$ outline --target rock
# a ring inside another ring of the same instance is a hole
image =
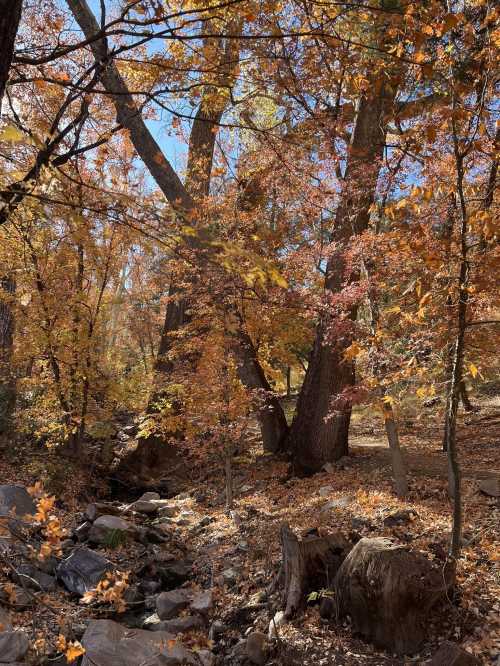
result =
[[[215,655],[208,650],[200,650],[196,653],[201,663],[201,666],[215,666]]]
[[[111,567],[111,563],[101,555],[89,549],[81,547],[77,549],[67,558],[61,562],[57,570],[57,576],[69,591],[83,596],[88,591],[95,588],[104,575]]]
[[[158,616],[162,620],[167,620],[176,616],[185,608],[189,605],[189,595],[184,589],[176,589],[159,594],[156,600],[156,608]]]
[[[333,597],[329,595],[322,595],[321,597],[319,611],[320,617],[323,619],[330,619],[335,616],[336,610],[336,605],[335,601]]]
[[[143,499],[147,495],[157,495],[157,493],[146,493],[144,496],[132,504],[130,507],[131,510],[148,515],[153,515],[158,514],[159,510],[169,505],[167,500],[162,500],[159,496],[149,499]]]
[[[118,516],[122,513],[121,509],[109,503],[99,502],[88,504],[84,514],[85,518],[92,522],[101,516],[108,515],[114,515]]]
[[[207,590],[195,596],[191,602],[190,607],[191,611],[198,613],[204,616],[207,616],[213,607],[213,595],[211,590]]]
[[[338,570],[335,580],[335,592],[340,616],[350,615],[353,629],[378,646],[386,648],[399,654],[409,654],[417,651],[425,636],[424,629],[428,623],[428,611],[445,592],[442,568],[434,565],[422,554],[410,551],[405,547],[383,538],[362,538],[349,553]]]
[[[90,521],[86,521],[80,525],[74,530],[73,534],[77,541],[82,542],[88,538],[92,524]]]
[[[20,583],[22,587],[24,587],[38,591],[50,592],[56,589],[56,578],[41,571],[38,568],[31,564],[22,564],[17,569],[17,573],[15,577],[16,582]]]
[[[413,510],[409,509],[403,509],[390,514],[384,518],[383,522],[384,526],[389,527],[393,527],[408,524],[417,518],[418,516],[417,512]]]
[[[137,629],[128,629],[111,620],[92,620],[89,625],[82,639],[82,644],[86,651],[81,666],[142,666],[166,666],[197,665],[195,656],[180,644],[173,644],[175,637],[171,634],[163,631],[153,632]]]
[[[161,497],[159,493],[155,492],[145,492],[139,499],[139,501],[156,501],[161,499]]]
[[[18,518],[22,518],[25,516],[33,516],[37,510],[34,500],[24,487],[19,485],[0,485],[0,516],[5,516],[12,515]]]
[[[478,483],[480,491],[485,494],[492,497],[500,497],[500,478],[490,478],[488,479],[481,479]]]
[[[0,632],[11,631],[12,629],[12,625],[10,621],[10,617],[8,613],[1,606],[0,609]]]
[[[188,616],[177,617],[169,620],[149,624],[149,628],[154,632],[161,631],[169,632],[173,634],[180,634],[199,629],[203,627],[203,621],[197,616],[188,615]]]
[[[330,495],[330,494],[334,492],[334,490],[333,486],[329,485],[325,486],[323,486],[319,488],[319,493],[320,497],[326,497]]]
[[[158,567],[158,573],[161,579],[162,585],[170,589],[178,587],[188,580],[191,575],[192,569],[191,563],[186,560],[180,560],[166,564],[161,567]]]
[[[326,462],[322,469],[322,470],[328,473],[334,473],[336,470],[335,466],[330,462]]]
[[[29,648],[29,641],[25,631],[5,631],[0,633],[0,663],[8,663],[17,662],[23,659]]]
[[[438,651],[428,663],[428,666],[480,666],[481,662],[475,657],[464,650],[454,643],[446,640],[440,647]]]
[[[136,531],[135,527],[124,519],[117,516],[109,515],[103,515],[96,519],[91,528],[88,537],[91,542],[111,547],[119,545],[126,539],[135,535]]]
[[[336,499],[328,502],[320,509],[321,513],[330,511],[331,510],[335,510],[345,508],[350,505],[350,500],[347,498],[339,498],[341,499]]]
[[[216,639],[223,635],[227,628],[221,621],[215,620],[212,624],[209,631],[209,639],[212,640]]]
[[[282,626],[286,623],[286,617],[284,611],[278,611],[274,616],[274,618],[270,621],[269,625],[268,634],[268,639],[272,640],[276,637],[277,633],[277,629]]]
[[[229,569],[225,569],[222,573],[222,578],[224,583],[231,586],[235,584],[236,583],[238,574],[237,573],[234,568],[227,568]]]
[[[253,486],[249,485],[244,485],[240,487],[239,492],[241,493],[245,493],[249,492],[253,490]]]
[[[0,587],[0,601],[7,602],[17,611],[21,611],[31,607],[33,605],[34,601],[33,597],[25,590],[20,586],[16,585],[12,585],[9,590],[9,592],[5,591],[4,587]]]
[[[161,506],[158,510],[158,516],[162,518],[171,518],[179,514],[180,510],[179,506],[172,505],[166,504],[168,505]]]
[[[246,642],[246,653],[250,662],[258,666],[264,666],[267,660],[267,655],[268,649],[266,637],[262,632],[253,632],[248,635]]]

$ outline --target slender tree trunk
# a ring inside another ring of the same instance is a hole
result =
[[[9,75],[10,68],[14,51],[14,45],[21,17],[22,7],[22,0],[0,0],[0,110],[1,112],[2,101]]]
[[[355,376],[353,363],[343,359],[344,352],[352,341],[352,334],[344,322],[336,321],[329,305],[318,322],[314,344],[290,432],[289,443],[293,453],[294,467],[298,473],[313,473],[319,471],[326,462],[336,460],[348,453],[348,434],[351,412],[351,402],[343,393],[354,385]],[[335,220],[335,227],[332,236],[335,246],[327,264],[325,286],[326,295],[340,292],[345,282],[349,284],[357,279],[357,275],[346,275],[346,264],[345,253],[351,240],[367,228],[370,215],[369,209],[374,199],[381,158],[383,154],[388,113],[394,102],[396,90],[387,83],[381,83],[373,96],[363,96],[359,101],[351,141],[341,197]],[[357,305],[350,310],[351,321],[356,318]]]
[[[391,404],[383,403],[383,408],[386,432],[391,453],[392,466],[394,479],[394,484],[397,496],[401,498],[406,496],[408,492],[408,487],[406,471],[406,467],[400,445],[398,426],[394,414]]]

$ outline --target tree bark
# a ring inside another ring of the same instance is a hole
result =
[[[2,101],[8,79],[14,51],[14,45],[21,17],[22,9],[22,0],[0,0],[0,110],[1,112]]]
[[[319,471],[326,462],[336,460],[348,453],[348,434],[351,412],[350,399],[342,394],[354,384],[355,375],[353,362],[343,360],[343,354],[352,341],[352,333],[347,330],[341,332],[329,304],[318,322],[314,344],[290,432],[289,443],[292,450],[295,470],[299,473],[313,473]],[[335,220],[335,226],[332,238],[335,245],[327,263],[325,285],[326,296],[341,292],[344,283],[350,284],[358,278],[355,274],[346,275],[346,262],[345,253],[352,238],[361,233],[367,228],[370,215],[369,209],[374,199],[379,170],[379,165],[383,152],[389,110],[394,105],[395,89],[390,83],[381,83],[373,96],[364,95],[359,101],[351,141],[341,197]],[[349,313],[351,320],[356,318],[357,306],[353,305]]]
[[[395,419],[393,410],[391,404],[383,403],[383,409],[386,432],[391,453],[391,457],[394,480],[394,486],[398,497],[402,498],[406,496],[408,492],[408,486],[405,463],[400,445],[398,426]]]

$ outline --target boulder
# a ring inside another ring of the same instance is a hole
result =
[[[12,629],[12,625],[10,621],[10,617],[8,613],[0,606],[0,632],[11,631]]]
[[[163,586],[169,589],[177,587],[181,585],[188,580],[192,572],[192,566],[190,562],[186,560],[179,560],[172,562],[163,564],[163,566],[158,566],[158,573]]]
[[[111,620],[92,620],[89,625],[82,639],[82,644],[86,651],[83,657],[81,666],[146,666],[198,666],[194,655],[180,644],[175,643],[175,637],[171,634],[163,631],[153,632],[137,629],[129,629]]]
[[[388,649],[399,654],[409,654],[418,650],[425,636],[424,628],[428,622],[428,612],[437,600],[444,595],[446,588],[443,581],[443,571],[420,553],[411,552],[404,546],[396,544],[386,538],[362,538],[349,553],[338,570],[335,580],[335,591],[340,615],[350,615],[353,629],[378,646]]]
[[[262,632],[253,632],[248,635],[246,642],[246,651],[249,661],[257,666],[264,666],[267,660],[268,647],[266,637]]]
[[[69,591],[83,596],[88,591],[95,588],[104,575],[111,567],[111,563],[101,555],[89,549],[83,547],[77,549],[67,558],[62,561],[57,569],[57,576]]]
[[[480,666],[481,662],[475,657],[461,648],[461,647],[454,643],[446,640],[440,647],[438,651],[427,665],[430,666]]]
[[[18,518],[22,518],[27,515],[34,516],[37,510],[34,500],[24,487],[19,485],[0,485],[0,516],[5,516],[12,515]]]
[[[17,662],[23,659],[29,648],[29,641],[25,631],[4,631],[0,633],[0,663],[8,663]]]
[[[163,631],[175,634],[180,634],[195,630],[201,629],[203,626],[203,621],[197,616],[189,615],[170,619],[171,620],[156,622],[152,622],[148,624],[148,628],[153,632]]]
[[[186,590],[180,589],[176,589],[159,594],[156,601],[156,606],[158,617],[162,620],[167,620],[176,616],[185,608],[189,605],[189,596]]]
[[[480,491],[489,496],[499,498],[500,496],[500,479],[498,478],[479,479],[479,487]]]
[[[269,624],[268,631],[268,638],[270,641],[276,638],[279,628],[285,624],[287,620],[286,615],[284,611],[278,611],[271,620]]]
[[[35,566],[31,564],[22,564],[17,568],[17,572],[14,579],[23,586],[37,591],[50,592],[55,590],[56,586],[56,581],[55,577],[47,574],[40,570]]]
[[[111,547],[119,545],[128,538],[132,537],[137,533],[136,529],[132,524],[120,517],[111,515],[103,515],[96,519],[91,528],[88,535],[88,540],[94,543]]]
[[[191,602],[190,607],[191,611],[198,613],[206,617],[210,611],[213,607],[213,595],[211,590],[206,590],[195,596]]]

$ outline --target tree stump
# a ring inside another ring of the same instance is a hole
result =
[[[304,604],[306,595],[311,591],[317,591],[332,587],[335,576],[342,562],[351,548],[351,544],[339,533],[320,536],[315,532],[309,532],[300,539],[290,528],[288,524],[282,524],[280,533],[283,560],[282,564],[285,582],[283,602],[286,617],[290,619]]]
[[[417,650],[425,636],[424,628],[429,610],[444,594],[449,586],[445,579],[442,570],[421,554],[409,551],[405,546],[399,545],[386,538],[362,538],[345,559],[338,571],[335,582],[335,591],[339,615],[350,615],[353,629],[378,646],[386,648],[399,654],[409,654]]]

